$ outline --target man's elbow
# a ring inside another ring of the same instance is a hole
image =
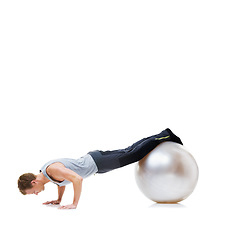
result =
[[[73,180],[75,182],[82,183],[83,179],[81,176],[75,176]]]

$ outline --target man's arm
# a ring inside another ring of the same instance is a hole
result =
[[[61,208],[59,209],[73,209],[77,208],[77,207],[80,197],[82,189],[82,184],[83,178],[77,174],[73,171],[65,167],[63,164],[59,163],[55,163],[51,165],[50,165],[47,170],[48,174],[57,180],[62,181],[66,179],[68,181],[72,182],[74,191],[74,194],[73,203],[69,205],[59,207]]]
[[[62,201],[62,197],[63,195],[65,190],[65,186],[58,186],[58,200],[60,205],[61,199]]]

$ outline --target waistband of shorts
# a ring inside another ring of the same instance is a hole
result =
[[[88,153],[88,154],[92,156],[93,159],[97,166],[98,170],[102,169],[101,168],[101,162],[100,162],[102,158],[102,153],[101,155],[100,151],[96,150],[94,151],[92,151]]]
[[[90,154],[91,155],[95,162],[102,158],[102,153],[101,155],[100,151],[96,150],[94,151],[92,151],[87,154]]]

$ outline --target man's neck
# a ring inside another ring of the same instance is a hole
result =
[[[37,175],[36,176],[36,180],[37,180],[42,183],[45,184],[49,182],[50,180],[44,176],[42,172]]]

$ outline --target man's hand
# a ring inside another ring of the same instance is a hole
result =
[[[57,209],[75,209],[78,207],[76,205],[72,204],[69,205],[61,206]]]
[[[48,201],[43,203],[43,205],[50,205],[48,204],[56,205],[60,204],[61,200],[54,200],[52,201]]]

